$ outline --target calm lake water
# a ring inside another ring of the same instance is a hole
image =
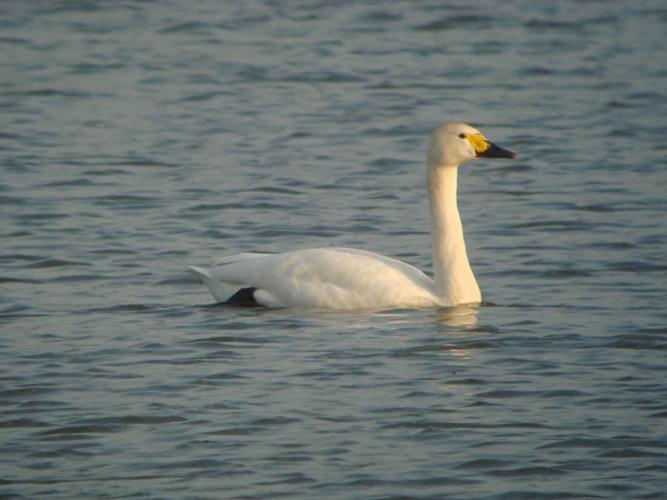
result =
[[[368,1],[4,1],[0,7],[0,498],[249,498],[664,498],[667,484],[667,11],[665,1]],[[520,153],[517,161],[475,161],[462,168],[459,193],[470,259],[488,305],[474,308],[338,313],[226,308],[214,305],[204,286],[183,270],[186,264],[207,265],[212,258],[243,251],[278,251],[315,246],[353,246],[393,256],[431,272],[424,166],[427,136],[437,123],[458,119],[478,125],[494,142]]]

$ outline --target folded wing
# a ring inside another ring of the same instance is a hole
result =
[[[343,248],[321,248],[274,254],[241,254],[225,258],[220,265],[209,270],[193,267],[188,268],[203,280],[217,301],[224,302],[241,288],[254,287],[254,298],[259,304],[269,307],[296,307],[316,309],[352,309],[406,307],[432,307],[439,303],[433,292],[433,281],[418,269],[395,259],[360,250]]]

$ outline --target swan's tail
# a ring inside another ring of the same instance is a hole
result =
[[[238,291],[239,287],[240,286],[215,280],[206,269],[194,266],[187,266],[188,270],[200,278],[209,289],[210,292],[217,302],[225,302]]]

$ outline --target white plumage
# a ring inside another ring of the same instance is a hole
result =
[[[514,158],[514,154],[491,143],[475,128],[462,123],[448,123],[438,127],[432,135],[429,145],[427,175],[433,245],[434,280],[415,267],[392,258],[366,251],[346,248],[324,248],[300,250],[277,254],[245,253],[223,258],[210,270],[189,266],[190,270],[200,277],[218,302],[225,302],[238,296],[237,291],[245,289],[244,297],[262,306],[342,310],[389,308],[404,307],[408,308],[447,307],[465,303],[479,303],[482,297],[468,261],[456,197],[458,167],[465,161],[479,157],[497,157]]]

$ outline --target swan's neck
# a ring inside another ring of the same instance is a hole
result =
[[[458,166],[441,166],[437,167],[429,166],[427,170],[428,191],[430,207],[432,236],[433,242],[433,259],[436,293],[442,301],[444,306],[452,306],[457,304],[481,302],[481,294],[468,260],[461,221],[457,204],[457,186]]]

